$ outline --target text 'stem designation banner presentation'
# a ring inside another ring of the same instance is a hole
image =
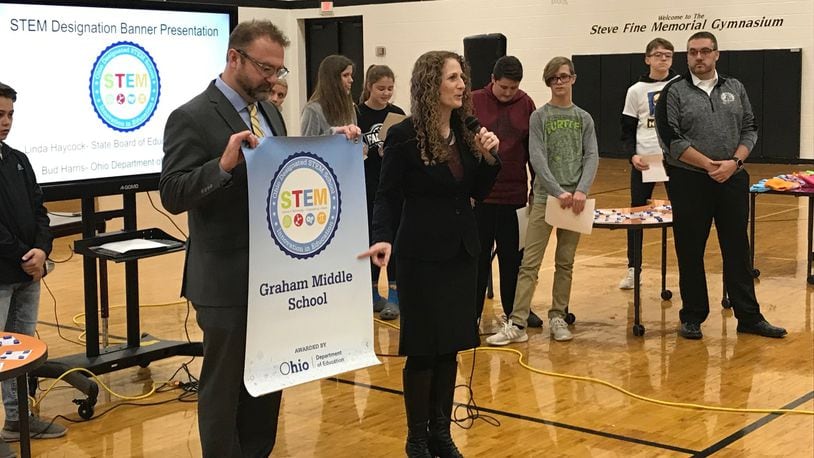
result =
[[[230,17],[227,13],[106,8],[88,6],[0,4],[0,41],[4,57],[0,79],[18,92],[14,127],[7,143],[28,155],[40,184],[157,173],[161,170],[164,125],[171,111],[202,91],[223,70],[230,31]]]
[[[361,144],[356,144],[339,135],[322,137],[304,138],[267,137],[255,150],[244,149],[248,172],[249,233],[250,247],[248,317],[244,380],[249,393],[256,396],[341,373],[379,364],[374,353],[369,261],[355,258],[368,247],[368,237]]]

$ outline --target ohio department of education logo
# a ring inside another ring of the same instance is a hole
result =
[[[292,155],[285,159],[273,177],[268,193],[266,210],[268,225],[272,237],[281,250],[293,258],[302,259],[313,257],[326,248],[334,237],[340,217],[340,191],[335,173],[320,157],[308,152],[301,152]]]
[[[154,61],[148,52],[136,43],[123,41],[108,46],[97,58],[93,66],[90,78],[90,95],[93,107],[100,119],[112,129],[125,132],[135,130],[146,124],[155,112],[160,97],[160,82],[158,70]]]

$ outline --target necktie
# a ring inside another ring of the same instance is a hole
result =
[[[247,106],[250,115],[251,127],[253,134],[260,138],[264,137],[265,135],[261,127],[260,122],[258,115],[257,107],[256,103]]]

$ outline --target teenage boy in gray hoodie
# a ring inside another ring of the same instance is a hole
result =
[[[516,294],[512,314],[499,332],[485,340],[492,345],[502,345],[529,340],[525,328],[528,324],[531,300],[537,284],[538,274],[553,227],[545,222],[546,200],[549,195],[556,197],[561,208],[570,208],[576,215],[582,212],[598,166],[598,148],[593,120],[587,112],[572,103],[572,90],[576,77],[573,62],[566,57],[554,57],[544,68],[544,81],[551,90],[551,100],[532,114],[529,123],[529,148],[530,160],[535,173],[533,194],[534,200],[528,222],[524,253],[518,277]],[[566,310],[569,304],[574,260],[580,233],[558,228],[554,278],[552,292],[552,304],[548,313],[551,337],[557,341],[567,341],[573,338],[565,320]]]

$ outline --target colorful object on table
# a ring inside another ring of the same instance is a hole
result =
[[[794,174],[798,179],[803,181],[803,187],[814,187],[814,172],[810,171],[801,171],[799,172],[795,172]]]
[[[769,190],[765,185],[765,184],[768,179],[763,178],[759,181],[751,186],[750,188],[750,192],[756,192],[760,193],[769,191]]]
[[[786,191],[794,189],[801,187],[801,185],[795,181],[795,182],[788,181],[784,179],[777,177],[769,179],[765,182],[765,186],[770,189],[777,191]]]
[[[807,170],[805,171],[799,171],[786,174],[781,174],[769,179],[762,179],[750,187],[750,192],[766,192],[770,190],[779,191],[788,191],[803,188],[814,188],[814,171]]]

